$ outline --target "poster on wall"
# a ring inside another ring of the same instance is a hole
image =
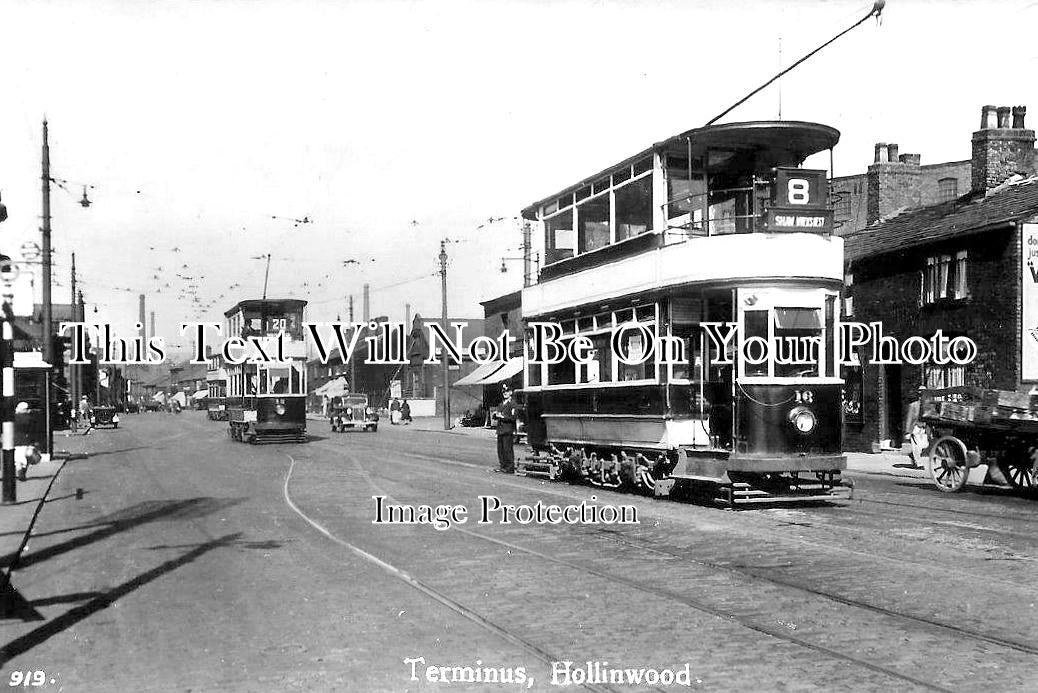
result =
[[[1025,381],[1038,381],[1038,224],[1024,224],[1022,233],[1021,272],[1022,313],[1021,378]]]

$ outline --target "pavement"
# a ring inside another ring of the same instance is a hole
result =
[[[19,558],[27,546],[32,527],[45,504],[57,499],[47,498],[60,473],[68,462],[85,458],[88,445],[84,435],[66,435],[62,432],[57,432],[54,439],[55,455],[27,468],[25,481],[16,480],[16,499],[14,503],[0,505],[0,567],[3,571],[0,582],[0,615],[18,606],[11,603],[10,579],[12,571],[17,570]]]

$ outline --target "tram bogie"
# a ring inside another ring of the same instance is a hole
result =
[[[524,210],[524,217],[544,224],[546,265],[537,283],[523,290],[523,316],[526,323],[553,322],[562,326],[562,341],[592,343],[589,360],[530,364],[524,385],[532,457],[519,464],[520,473],[577,479],[605,488],[626,489],[654,495],[706,494],[727,505],[848,497],[850,490],[841,483],[843,406],[837,342],[843,273],[842,239],[833,236],[825,171],[798,168],[808,156],[832,147],[840,134],[817,123],[736,123],[692,131],[658,144],[645,153]],[[658,345],[676,343],[683,347],[677,359]]]

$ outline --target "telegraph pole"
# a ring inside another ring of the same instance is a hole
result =
[[[441,281],[441,301],[442,305],[441,324],[444,334],[447,334],[448,326],[447,295],[447,261],[448,257],[445,248],[446,241],[441,239],[439,256]],[[442,369],[444,420],[444,429],[449,431],[451,427],[450,414],[449,369],[446,348],[441,351]]]
[[[53,362],[53,346],[51,336],[53,331],[52,320],[51,275],[51,222],[50,199],[50,159],[48,133],[48,123],[44,119],[43,124],[42,164],[42,261],[43,359],[49,364]],[[50,429],[49,412],[49,402],[46,408],[48,412],[47,421],[48,430]]]
[[[43,124],[42,167],[41,181],[42,185],[42,308],[43,315],[42,336],[44,361],[52,367],[54,362],[53,343],[52,304],[51,288],[52,282],[51,252],[50,163],[48,124],[45,118]],[[53,424],[50,397],[50,388],[53,382],[52,372],[48,370],[46,374],[47,381],[46,398],[44,404],[46,439],[46,454],[51,455],[53,446]]]

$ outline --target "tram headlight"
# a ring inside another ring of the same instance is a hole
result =
[[[789,420],[799,433],[804,434],[810,434],[815,428],[817,423],[816,418],[812,411],[804,407],[797,407],[790,411]]]
[[[286,412],[286,408],[283,402],[279,400],[275,404],[274,409],[275,413],[279,416],[283,416]]]

